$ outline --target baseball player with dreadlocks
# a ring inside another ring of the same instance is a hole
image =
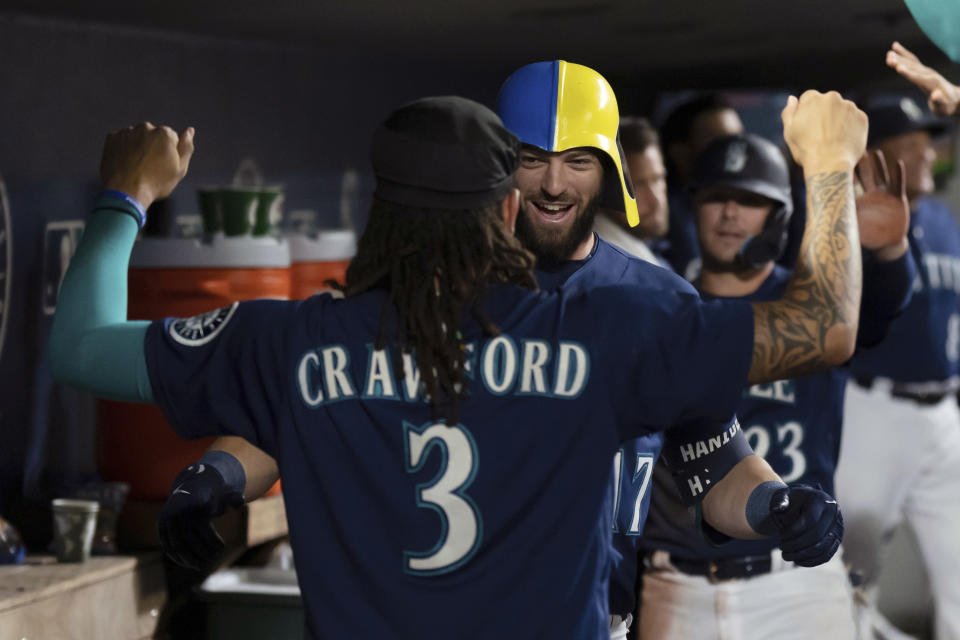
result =
[[[640,218],[624,171],[618,140],[619,115],[615,96],[606,81],[592,69],[563,61],[527,64],[509,77],[501,89],[496,108],[506,127],[519,137],[522,145],[515,180],[521,199],[516,236],[537,258],[536,278],[541,289],[554,290],[563,286],[589,288],[632,282],[648,286],[651,278],[662,277],[594,235],[592,228],[598,215],[619,217],[624,227]],[[207,566],[222,546],[208,520],[239,499],[240,491],[217,491],[237,481],[220,482],[207,468],[220,468],[237,479],[235,457],[245,466],[271,463],[271,459],[244,442],[222,437],[202,461],[203,465],[192,465],[179,476],[161,517],[160,530],[165,547],[188,566]],[[649,507],[649,487],[654,461],[659,457],[664,439],[658,432],[635,439],[615,454],[614,463],[614,532],[623,531],[616,539],[619,553],[636,557],[635,543]],[[611,606],[617,613],[612,627],[625,637],[634,603],[635,563],[619,572],[611,582]],[[701,424],[698,431],[676,429],[674,437],[694,440],[720,436],[737,427],[734,421]],[[722,476],[725,463],[722,458],[732,446],[712,457],[714,469]],[[258,491],[264,490],[275,477],[273,473],[258,481],[256,472],[252,474]],[[729,460],[734,463],[747,452],[737,437],[732,443],[743,448]],[[564,123],[557,131],[553,126],[556,121]]]
[[[730,541],[698,523],[674,488],[661,480],[654,483],[651,513],[642,544],[650,552],[644,577],[639,632],[645,640],[692,638],[814,638],[850,639],[855,636],[853,600],[847,573],[839,557],[812,569],[798,569],[806,564],[775,539]],[[706,299],[766,300],[779,298],[791,273],[775,263],[785,248],[792,203],[788,166],[779,149],[767,140],[753,135],[735,135],[714,140],[699,157],[692,179],[696,219],[702,258],[702,272],[695,284]],[[749,387],[736,410],[753,449],[796,490],[832,493],[840,442],[844,389],[849,373],[844,367],[822,373]],[[864,287],[858,348],[877,344],[908,299],[915,268],[906,244],[908,213],[903,188],[903,164],[895,165],[894,180],[888,180],[881,154],[865,157],[858,167],[866,192],[856,201],[864,253]],[[659,479],[669,476],[669,466],[660,464],[654,474]]]
[[[373,211],[347,278],[345,300],[318,295],[305,302],[242,302],[188,321],[125,322],[126,262],[147,205],[171,192],[187,170],[194,134],[145,124],[109,135],[100,169],[106,186],[60,292],[51,341],[51,366],[58,379],[113,398],[157,402],[185,437],[231,432],[257,444],[278,461],[310,637],[513,637],[537,635],[595,639],[608,635],[606,576],[609,569],[611,516],[603,501],[609,489],[610,462],[620,443],[675,425],[727,420],[743,385],[820,370],[850,356],[857,324],[859,256],[842,248],[856,239],[851,172],[863,149],[867,122],[861,111],[835,94],[806,93],[784,108],[786,137],[806,172],[814,206],[801,259],[808,277],[792,279],[781,302],[704,302],[681,282],[654,277],[648,282],[537,293],[530,254],[511,236],[520,199],[513,187],[519,144],[490,110],[456,97],[425,99],[398,109],[376,130],[372,155],[377,181]],[[694,493],[712,487],[702,502],[705,519],[728,536],[749,536],[774,512],[779,537],[803,557],[822,562],[832,555],[842,529],[833,501],[808,492],[765,488],[777,476],[754,455],[746,455],[722,479],[696,455],[676,470]],[[559,219],[580,210],[573,202],[567,210],[548,213]],[[820,328],[798,338],[800,326]],[[550,606],[551,616],[529,615]]]

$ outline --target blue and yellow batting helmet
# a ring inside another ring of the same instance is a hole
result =
[[[636,226],[639,221],[636,203],[630,182],[625,177],[626,164],[618,138],[619,112],[615,95],[609,84],[599,73],[585,66],[560,60],[529,64],[515,71],[503,84],[498,95],[496,109],[505,126],[524,143],[551,152],[559,152],[579,147],[590,147],[602,151],[615,168],[615,172],[607,171],[602,203],[607,208],[623,211],[630,226]]]

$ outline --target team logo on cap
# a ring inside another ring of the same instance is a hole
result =
[[[920,107],[910,98],[902,98],[899,105],[901,109],[911,121],[918,121],[922,119],[923,113]]]
[[[201,346],[211,341],[223,329],[234,313],[239,303],[235,301],[232,305],[188,318],[174,320],[169,326],[169,334],[177,342],[186,346]]]
[[[735,141],[727,147],[724,163],[724,173],[738,173],[744,169],[747,158],[747,143],[744,141]]]

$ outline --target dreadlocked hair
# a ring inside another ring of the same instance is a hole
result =
[[[499,335],[499,330],[483,308],[484,295],[489,284],[511,284],[535,290],[537,286],[533,273],[535,259],[503,225],[499,205],[478,209],[452,210],[402,206],[374,198],[368,222],[346,274],[346,284],[342,289],[347,297],[380,287],[389,290],[389,298],[382,308],[375,349],[387,348],[413,354],[434,420],[444,419],[448,425],[456,424],[466,389],[464,374],[466,356],[459,326],[467,308],[487,335]],[[403,357],[394,359],[398,374],[402,376]],[[395,336],[386,335],[391,324],[396,328]]]

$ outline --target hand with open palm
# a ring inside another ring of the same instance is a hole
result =
[[[897,259],[908,249],[907,234],[909,227],[910,212],[904,177],[905,168],[902,160],[897,160],[892,177],[888,170],[886,161],[882,152],[877,149],[866,152],[857,165],[856,174],[861,191],[856,200],[856,207],[861,245],[875,254],[878,259],[885,261]]]

